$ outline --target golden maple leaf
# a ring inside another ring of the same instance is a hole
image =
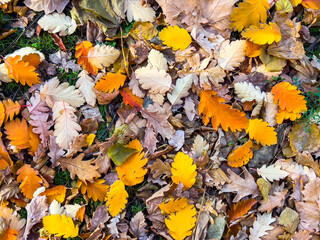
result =
[[[43,217],[43,225],[45,230],[51,234],[53,234],[58,237],[60,236],[64,236],[64,238],[74,237],[78,236],[79,228],[78,226],[75,226],[73,221],[71,217],[68,217],[65,215],[54,214],[56,215],[51,215]]]
[[[188,204],[185,208],[175,213],[171,213],[168,217],[168,219],[165,219],[165,223],[168,228],[171,235],[175,240],[184,240],[187,236],[191,235],[193,229],[197,220],[195,216],[197,213],[193,205]]]
[[[38,171],[34,170],[29,164],[26,164],[18,170],[17,173],[18,174],[17,181],[21,183],[19,187],[22,191],[22,192],[27,198],[32,199],[33,197],[33,193],[41,186],[42,180],[38,175]]]
[[[166,202],[162,202],[159,206],[163,214],[168,214],[180,211],[186,207],[188,205],[189,199],[185,198],[179,198],[174,200],[172,197],[169,202],[165,203]]]
[[[106,197],[109,190],[109,186],[105,184],[104,185],[105,181],[104,179],[96,179],[91,182],[89,181],[83,182],[80,180],[77,181],[77,187],[81,189],[81,193],[83,194],[87,193],[88,198],[92,198],[95,201],[99,200],[100,201],[104,201]]]
[[[143,168],[149,160],[146,158],[142,159],[144,155],[143,149],[141,144],[138,139],[136,139],[129,142],[129,143],[126,147],[139,150],[138,151],[138,152],[132,155],[122,164],[116,168],[116,170],[118,174],[119,179],[121,179],[125,185],[129,186],[133,186],[142,182],[146,173],[147,173],[147,169],[143,169]]]
[[[100,78],[98,82],[96,82],[96,84],[94,88],[101,92],[110,93],[118,91],[118,90],[124,83],[127,77],[128,76],[118,73],[114,73],[108,72],[107,75],[104,76]]]
[[[211,90],[209,91],[202,90],[200,94],[199,113],[203,115],[203,121],[206,126],[208,124],[210,117],[211,119],[212,127],[217,130],[220,125],[227,132],[229,127],[233,131],[245,129],[248,127],[248,120],[245,116],[245,113],[238,110],[234,109],[229,105],[222,103],[226,100],[215,95],[217,93]]]
[[[274,127],[270,127],[268,123],[269,122],[264,122],[260,119],[250,119],[249,121],[249,125],[246,131],[249,133],[249,137],[257,142],[264,146],[268,145],[272,145],[277,143],[277,132],[275,132]]]
[[[52,201],[55,200],[61,203],[64,201],[66,194],[66,187],[62,185],[61,185],[54,187],[55,188],[45,190],[45,191],[40,194],[41,196],[43,195],[47,196],[47,200],[48,204],[51,204]]]
[[[190,45],[192,41],[191,37],[187,31],[187,30],[183,28],[178,28],[180,27],[176,25],[174,26],[170,26],[166,28],[165,28],[159,33],[159,37],[163,42],[165,45],[170,47],[174,50],[181,50],[181,51],[185,49]]]
[[[110,187],[110,189],[108,193],[107,194],[107,200],[106,204],[108,208],[109,213],[114,217],[117,215],[125,208],[127,201],[128,196],[129,196],[125,189],[125,185],[124,184],[121,180],[116,180]]]
[[[5,66],[6,66],[8,70],[8,74],[10,78],[14,79],[17,83],[21,83],[23,85],[27,84],[27,85],[31,86],[35,84],[40,83],[39,74],[35,72],[36,68],[27,62],[21,60],[21,57],[22,56],[18,55],[14,57],[8,57],[5,61]]]
[[[261,23],[265,23],[267,19],[267,11],[270,7],[268,1],[266,0],[246,0],[243,2],[238,3],[238,7],[234,9],[231,15],[230,20],[231,23],[230,26],[232,29],[233,27],[238,31],[242,31],[242,29],[248,27],[252,25],[258,25],[261,21]]]
[[[234,150],[229,154],[227,161],[228,165],[235,168],[240,167],[246,165],[253,156],[252,145],[253,147],[253,143],[250,139],[248,142]]]
[[[177,184],[182,183],[185,188],[191,188],[195,182],[196,180],[197,173],[195,164],[193,164],[193,159],[187,155],[182,152],[178,152],[174,159],[174,161],[172,164],[171,173],[172,171],[172,181]]]
[[[280,29],[276,23],[271,23],[267,24],[265,23],[261,23],[259,27],[254,25],[250,26],[250,27],[245,29],[242,33],[242,36],[248,39],[252,42],[256,44],[262,45],[267,44],[271,44],[274,42],[279,42],[281,39],[281,33]]]
[[[20,122],[20,119],[16,119],[15,121],[6,122],[5,127],[7,138],[12,141],[10,143],[15,146],[19,149],[25,149],[30,147],[30,145],[29,140],[30,140],[28,127],[27,123],[25,119],[22,119]]]

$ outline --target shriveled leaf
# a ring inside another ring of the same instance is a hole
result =
[[[174,26],[170,26],[166,28],[165,28],[159,33],[159,37],[163,42],[165,45],[170,47],[174,50],[178,50],[179,49],[181,51],[185,49],[190,45],[192,41],[191,37],[187,31],[183,28],[178,28],[180,27],[176,25]]]
[[[107,200],[106,204],[109,212],[113,217],[117,215],[125,208],[127,201],[128,196],[129,196],[125,189],[125,185],[124,184],[121,180],[116,180],[110,187],[110,189],[107,195]]]
[[[43,221],[44,229],[51,234],[53,234],[57,236],[62,236],[66,238],[70,237],[74,237],[78,236],[79,231],[79,227],[75,225],[71,217],[66,217],[68,216],[64,215],[55,214],[55,215],[44,216]]]
[[[229,154],[227,161],[228,165],[232,167],[240,167],[246,165],[253,156],[252,145],[253,147],[253,143],[250,139],[248,142],[234,150]]]
[[[59,33],[60,36],[63,36],[70,35],[75,32],[75,31],[77,27],[76,21],[68,16],[62,13],[52,13],[54,14],[49,14],[44,16],[40,19],[39,19],[38,23],[42,29],[49,32],[50,33]]]

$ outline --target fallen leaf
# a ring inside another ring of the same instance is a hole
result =
[[[235,70],[235,68],[240,66],[240,65],[245,59],[246,49],[247,45],[245,40],[238,40],[230,43],[227,41],[224,42],[220,48],[221,49],[219,53],[218,64],[222,69],[226,70],[231,71]]]
[[[64,236],[65,238],[78,236],[79,230],[78,226],[75,226],[73,221],[71,217],[66,217],[66,215],[62,215],[56,214],[55,215],[51,215],[43,217],[43,223],[45,230],[49,232],[50,234],[54,234],[59,237],[60,236]]]
[[[119,90],[119,88],[123,86],[127,76],[119,73],[116,74],[109,72],[104,76],[100,78],[98,82],[96,82],[96,84],[94,88],[101,92],[110,93],[115,92]]]
[[[175,25],[177,26],[170,26],[166,28],[165,28],[159,33],[159,37],[163,42],[166,46],[170,47],[174,50],[178,50],[179,49],[181,51],[185,49],[190,45],[192,41],[191,37],[187,31],[183,28],[179,28],[179,26]]]
[[[257,169],[257,172],[263,179],[268,180],[272,182],[275,180],[279,180],[284,178],[290,174],[283,170],[282,171],[280,166],[276,166],[273,164],[266,167],[266,165],[264,165],[260,168]]]
[[[107,200],[106,204],[109,212],[113,217],[117,215],[124,209],[127,202],[128,194],[125,189],[125,185],[124,184],[121,180],[116,180],[110,187],[110,189],[108,193],[107,194]]]
[[[75,31],[77,27],[76,21],[68,16],[62,13],[52,13],[54,14],[49,14],[42,17],[38,22],[42,29],[49,32],[50,33],[59,33],[60,36],[64,36],[73,34]]]

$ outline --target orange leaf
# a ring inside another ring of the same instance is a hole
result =
[[[277,105],[278,102],[281,110],[287,110],[288,112],[299,113],[307,110],[306,101],[304,96],[299,93],[301,93],[297,88],[297,87],[287,82],[283,82],[279,83],[273,87],[271,92],[274,96],[274,101]]]
[[[143,107],[143,99],[140,98],[134,95],[133,94],[129,87],[127,87],[120,90],[120,94],[122,95],[124,103],[129,105],[135,108],[140,111]]]
[[[228,222],[229,224],[233,221],[243,216],[250,210],[252,206],[256,204],[258,202],[254,199],[246,199],[248,200],[243,200],[237,203],[232,205],[230,209],[229,209],[227,213],[228,215]]]
[[[31,86],[35,84],[40,83],[39,76],[38,77],[39,74],[35,72],[36,68],[27,62],[21,60],[21,57],[22,56],[18,55],[14,57],[10,57],[5,60],[5,66],[6,66],[8,70],[8,74],[10,78],[14,79],[17,83],[21,83],[23,85],[27,84],[27,85]]]
[[[17,239],[18,231],[14,229],[8,228],[5,232],[1,239],[2,240],[15,240]]]
[[[39,145],[41,142],[39,136],[33,132],[33,127],[31,125],[28,127],[29,137],[29,143],[30,147],[29,151],[30,150],[29,154],[32,154],[30,155],[34,156],[34,154],[38,149]]]
[[[307,8],[311,8],[315,10],[316,10],[320,9],[320,0],[302,0],[302,5]]]
[[[276,122],[279,124],[283,123],[284,119],[291,119],[289,120],[293,121],[297,119],[301,118],[301,114],[300,113],[296,113],[290,112],[286,110],[279,110],[279,111],[276,115]]]
[[[124,83],[127,77],[128,76],[118,73],[114,73],[108,72],[107,75],[104,76],[100,78],[98,82],[96,82],[96,84],[94,88],[101,92],[110,93],[117,91]]]
[[[22,61],[28,62],[30,64],[28,65],[34,66],[37,70],[39,66],[39,65],[41,61],[40,62],[40,58],[39,54],[35,53],[31,53],[31,54],[26,55],[22,57]]]
[[[97,72],[97,67],[95,70],[90,64],[88,58],[88,54],[91,48],[93,48],[92,45],[92,43],[88,41],[84,41],[77,44],[76,47],[75,57],[78,58],[78,64],[80,64],[84,69],[90,73],[93,73]]]
[[[246,40],[247,47],[246,50],[246,56],[251,57],[251,58],[259,56],[261,51],[261,45],[256,44],[248,40]]]
[[[0,127],[1,127],[6,117],[5,110],[4,106],[2,102],[0,102]]]
[[[229,166],[237,168],[238,167],[240,167],[246,165],[253,156],[253,152],[251,148],[253,145],[253,143],[250,139],[248,142],[234,150],[229,154],[227,162]]]
[[[5,115],[6,113],[5,120],[3,121],[7,121],[9,119],[10,121],[14,119],[12,118],[19,113],[20,109],[20,103],[19,105],[18,101],[13,102],[11,99],[7,99],[9,100],[4,100],[3,103],[5,110]]]
[[[9,165],[5,159],[0,159],[0,170],[2,171],[6,169]]]
[[[232,109],[232,106],[222,103],[226,100],[215,95],[217,93],[211,90],[209,91],[202,90],[200,94],[199,113],[203,115],[203,121],[206,126],[211,118],[212,127],[217,130],[220,125],[227,132],[229,127],[231,131],[246,129],[248,126],[248,120],[245,116],[245,113],[240,111],[236,109]]]
[[[246,131],[250,134],[249,135],[250,139],[254,139],[258,143],[259,143],[264,146],[268,145],[272,145],[277,143],[277,134],[274,130],[274,127],[270,127],[268,123],[269,122],[264,122],[260,119],[250,119],[249,121],[249,125]]]
[[[17,181],[21,183],[19,187],[22,191],[22,192],[27,198],[32,199],[33,197],[33,193],[41,186],[40,183],[42,183],[42,179],[39,177],[38,176],[38,171],[34,170],[29,164],[26,164],[18,170],[17,173],[18,174]]]
[[[16,119],[16,121],[11,121],[6,123],[5,126],[7,137],[7,138],[12,141],[10,143],[15,146],[19,149],[23,149],[31,147],[30,146],[29,140],[30,140],[27,122],[26,122],[25,118],[24,120],[23,118],[21,122],[20,119]]]
[[[88,181],[84,182],[80,180],[77,181],[77,187],[80,188],[81,188],[81,193],[83,194],[87,193],[88,198],[92,198],[95,201],[99,200],[100,201],[104,201],[108,192],[109,188],[109,186],[105,184],[104,185],[105,181],[104,179],[97,179],[90,182]]]
[[[47,199],[49,206],[54,199],[60,203],[62,203],[64,201],[66,193],[66,187],[62,185],[60,185],[50,189],[48,189],[41,193],[40,195],[43,196],[43,195],[47,196]]]
[[[10,155],[9,155],[3,142],[1,136],[2,138],[2,134],[0,131],[0,156],[6,160],[10,167],[11,166],[13,165],[12,159],[11,161]]]

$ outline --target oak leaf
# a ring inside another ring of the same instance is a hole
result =
[[[229,154],[227,161],[228,165],[235,168],[240,167],[246,165],[253,156],[252,145],[253,147],[253,143],[250,139],[248,142],[234,150]]]
[[[179,211],[175,213],[171,213],[165,221],[166,226],[167,226],[172,237],[176,240],[182,240],[184,239],[191,234],[196,222],[197,221],[195,216],[197,212],[193,206],[194,205],[187,205],[184,209]]]
[[[269,225],[275,221],[276,221],[276,218],[272,218],[272,214],[265,213],[262,215],[259,213],[257,213],[257,218],[252,227],[250,230],[249,240],[257,240],[261,237],[267,234],[267,232],[265,231],[271,230],[275,227]]]
[[[232,71],[237,67],[239,67],[241,63],[245,60],[246,50],[247,45],[245,40],[237,40],[230,43],[228,42],[230,41],[226,41],[221,44],[218,60],[218,64],[221,68],[225,70]]]
[[[105,181],[104,179],[96,179],[92,181],[88,181],[84,182],[80,180],[77,181],[77,187],[81,189],[81,193],[83,194],[87,193],[88,198],[92,198],[94,202],[95,201],[99,200],[100,201],[104,201],[107,195],[109,188],[109,186],[105,184],[104,185]]]
[[[108,193],[107,194],[107,200],[106,204],[109,212],[113,217],[117,215],[124,209],[127,202],[128,194],[125,189],[125,185],[124,184],[121,180],[116,180],[110,187],[110,189]]]
[[[260,202],[261,204],[258,209],[261,212],[267,211],[267,213],[271,213],[273,209],[277,207],[281,207],[288,191],[289,190],[285,189],[279,192],[274,192],[273,195],[269,196],[271,195],[268,196],[268,200],[266,203],[264,200]]]
[[[150,166],[147,167],[149,168],[153,178],[156,179],[161,176],[164,175],[167,177],[171,177],[172,175],[171,171],[171,167],[169,163],[167,162],[163,162],[162,160],[158,159]]]
[[[51,204],[52,201],[55,200],[61,203],[64,201],[66,194],[66,187],[62,185],[60,185],[50,189],[48,189],[41,193],[40,196],[44,196],[43,195],[47,197],[48,204]]]
[[[245,113],[238,110],[234,109],[229,105],[223,103],[225,99],[218,97],[216,92],[212,91],[208,91],[202,90],[200,94],[199,113],[204,116],[202,117],[205,125],[207,125],[211,117],[211,122],[214,129],[218,129],[219,125],[227,132],[229,127],[231,131],[241,130],[248,128],[248,120],[245,116]]]
[[[4,121],[11,120],[9,121],[13,120],[13,117],[19,113],[21,108],[19,102],[17,101],[13,102],[11,99],[7,99],[2,102],[5,109],[5,117]]]
[[[41,186],[42,180],[38,175],[38,171],[34,170],[29,164],[26,164],[18,170],[17,173],[18,174],[17,181],[21,183],[19,187],[22,191],[22,192],[27,198],[32,199],[33,197],[33,193]]]
[[[84,70],[77,75],[80,77],[77,81],[75,86],[79,89],[86,101],[91,107],[95,106],[97,96],[96,98],[96,96],[95,92],[91,90],[95,87],[94,80],[87,74],[88,73]]]
[[[119,90],[119,88],[123,86],[127,76],[120,73],[114,73],[108,72],[107,75],[101,77],[98,82],[97,81],[94,88],[101,92],[110,93],[115,92]]]
[[[268,145],[272,145],[277,143],[277,132],[275,132],[274,127],[270,127],[268,123],[264,122],[260,119],[250,119],[249,121],[249,125],[246,131],[250,134],[249,135],[250,139],[254,140],[264,146]]]
[[[30,139],[28,127],[27,123],[25,119],[19,120],[21,119],[16,119],[15,121],[11,121],[6,123],[5,126],[7,137],[11,142],[10,143],[15,146],[19,149],[25,149],[30,147],[29,139],[30,141]]]
[[[227,213],[228,217],[228,219],[229,225],[233,221],[245,215],[250,210],[252,206],[256,204],[258,202],[254,199],[245,199],[241,201],[240,201],[235,204],[232,204],[232,205],[228,211]]]
[[[276,23],[272,23],[266,24],[267,23],[263,23],[258,27],[254,25],[253,25],[248,28],[247,28],[242,32],[242,36],[248,39],[252,42],[256,44],[262,45],[267,44],[271,44],[274,42],[279,42],[281,39],[281,33],[280,29]]]
[[[18,55],[14,57],[9,57],[5,60],[5,64],[8,70],[8,74],[10,78],[14,79],[17,83],[21,83],[23,85],[27,84],[27,85],[31,86],[35,84],[40,83],[39,74],[35,72],[36,68],[28,63],[22,60],[20,55]]]
[[[174,213],[180,211],[186,207],[187,207],[189,200],[186,198],[181,198],[175,199],[171,198],[169,202],[165,203],[166,202],[162,202],[159,206],[159,207],[163,213],[164,214],[169,214]]]
[[[177,184],[182,183],[185,188],[191,188],[195,182],[196,180],[197,173],[196,168],[197,168],[195,164],[193,164],[193,159],[184,153],[182,152],[178,152],[174,159],[174,161],[172,164],[171,173],[172,171],[172,181]]]
[[[187,31],[187,30],[183,28],[178,28],[180,27],[176,25],[174,26],[170,26],[166,28],[165,28],[159,33],[159,37],[163,42],[165,45],[170,47],[174,50],[178,50],[179,49],[181,51],[185,49],[190,45],[192,41],[191,37]]]
[[[74,179],[76,175],[80,180],[84,182],[87,181],[91,181],[95,178],[100,177],[100,175],[97,170],[99,167],[94,165],[93,166],[94,162],[93,160],[82,161],[83,157],[84,157],[84,153],[82,153],[73,159],[71,158],[63,158],[59,159],[60,165],[63,170],[67,169],[70,173],[70,178]]]
[[[234,9],[232,15],[231,13],[230,22],[231,22],[230,27],[235,28],[235,30],[240,31],[244,28],[246,28],[252,25],[256,25],[257,26],[260,22],[265,23],[267,19],[267,11],[270,7],[268,1],[266,0],[246,0],[243,2],[239,3],[238,7]]]
[[[68,16],[62,13],[52,13],[54,14],[50,14],[46,15],[39,19],[38,23],[42,29],[49,32],[50,33],[59,33],[60,36],[63,36],[70,35],[75,32],[75,31],[77,27],[76,21]]]
[[[146,173],[147,173],[147,169],[143,169],[143,168],[146,164],[148,162],[148,158],[143,158],[144,156],[143,148],[142,148],[141,144],[138,139],[135,139],[128,143],[127,147],[135,149],[139,150],[138,151],[129,157],[126,161],[116,168],[116,170],[118,174],[119,179],[123,181],[123,183],[127,186],[133,186],[138,184],[142,182]]]
[[[67,216],[63,214],[64,215],[55,214],[55,215],[44,216],[43,221],[44,229],[51,234],[53,234],[58,237],[61,236],[65,238],[74,237],[78,236],[79,228],[79,227],[75,225],[71,217],[67,217]]]
[[[134,20],[135,21],[148,22],[153,22],[155,17],[155,12],[152,7],[148,6],[142,6],[142,2],[139,0],[125,0],[124,5],[125,10],[127,18],[128,21],[131,22]]]

